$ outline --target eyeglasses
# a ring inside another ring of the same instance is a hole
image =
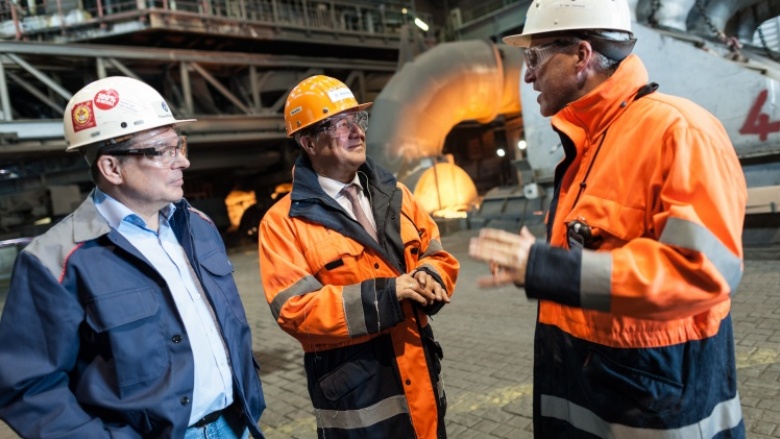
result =
[[[351,131],[353,125],[359,126],[364,133],[367,130],[369,117],[367,112],[363,111],[340,115],[327,119],[317,126],[318,131],[329,133],[333,136],[347,136]]]
[[[576,41],[569,40],[569,41],[556,40],[550,43],[538,46],[527,48],[523,50],[525,63],[529,71],[535,71],[548,59],[556,52],[562,49],[570,46],[576,44]]]
[[[105,154],[113,156],[125,156],[138,155],[143,156],[149,159],[155,164],[161,167],[171,167],[175,161],[177,156],[181,155],[186,159],[188,155],[188,146],[186,136],[180,134],[176,145],[162,145],[158,143],[154,146],[139,148],[131,148],[108,152]],[[155,142],[145,142],[138,146],[149,145],[155,145]],[[161,145],[163,147],[158,149]]]

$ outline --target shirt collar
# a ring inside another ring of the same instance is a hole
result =
[[[138,215],[119,201],[113,198],[98,188],[95,188],[93,199],[98,212],[104,217],[112,228],[117,229],[124,220],[142,227],[146,227],[145,221]],[[171,203],[159,211],[168,221],[175,211],[176,206]]]
[[[334,179],[317,174],[318,181],[324,192],[336,200],[338,197],[343,195],[341,192],[343,189],[345,187],[352,184],[357,184],[361,191],[363,190],[362,186],[359,179],[357,172],[353,180],[353,181],[346,184]]]

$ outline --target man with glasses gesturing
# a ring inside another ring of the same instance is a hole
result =
[[[72,214],[30,243],[18,256],[0,324],[0,417],[23,438],[233,438],[264,437],[257,425],[265,404],[252,349],[250,331],[221,237],[211,220],[183,200],[183,172],[189,165],[186,140],[175,127],[195,120],[175,120],[162,96],[147,84],[128,77],[110,77],[90,83],[75,94],[66,107],[64,121],[67,150],[81,152],[88,163],[96,187]]]
[[[720,121],[691,101],[659,93],[639,57],[631,53],[635,42],[627,0],[535,0],[530,4],[522,34],[505,37],[506,43],[524,48],[526,65],[524,80],[534,86],[542,115],[549,116],[560,137],[566,155],[555,171],[555,187],[547,219],[547,242],[539,242],[524,228],[519,235],[485,228],[470,244],[470,256],[490,263],[492,275],[479,280],[484,287],[513,283],[524,288],[527,297],[539,300],[534,354],[534,435],[538,438],[743,438],[745,434],[737,385],[730,303],[742,275],[742,232],[747,188],[736,153]]]
[[[430,216],[417,204],[409,190],[366,156],[365,133],[368,126],[367,104],[358,104],[351,91],[340,80],[320,75],[305,79],[290,92],[284,111],[287,132],[300,146],[302,154],[294,166],[292,191],[268,210],[260,225],[260,267],[264,291],[278,325],[301,343],[305,352],[304,363],[319,437],[331,439],[440,439],[446,437],[444,418],[446,402],[441,374],[441,349],[433,337],[428,318],[449,302],[459,269],[458,262],[442,248],[438,228]]]

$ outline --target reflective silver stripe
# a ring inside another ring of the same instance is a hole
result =
[[[317,425],[319,429],[327,428],[348,429],[367,427],[390,418],[399,414],[409,413],[409,409],[405,396],[399,395],[387,398],[369,407],[363,409],[340,411],[315,409],[315,413],[317,421]]]
[[[602,438],[660,439],[711,438],[721,432],[735,427],[742,421],[742,414],[738,393],[734,398],[717,404],[709,416],[696,423],[679,428],[664,430],[632,427],[614,423],[608,423],[590,410],[559,397],[548,395],[541,395],[541,415],[566,421],[574,427]]]
[[[700,224],[677,218],[669,218],[659,240],[663,243],[696,251],[702,253],[712,262],[731,288],[731,293],[735,293],[742,276],[742,260],[733,253],[709,230]]]
[[[356,337],[368,334],[362,302],[361,284],[344,286],[342,296],[343,300],[344,312],[347,326],[350,337]]]
[[[278,319],[282,307],[287,300],[294,296],[301,295],[321,289],[322,285],[313,275],[308,275],[285,290],[276,295],[271,304],[270,307],[275,320]]]
[[[582,308],[591,309],[608,312],[611,308],[611,293],[612,259],[611,254],[607,252],[598,252],[587,250],[583,250],[582,255],[580,289],[580,301]]]
[[[440,376],[438,376],[438,380],[437,387],[438,396],[440,400],[444,398],[444,387],[443,378]]]
[[[440,241],[434,239],[429,242],[428,248],[425,251],[421,257],[422,258],[429,257],[438,252],[442,251],[443,247]]]

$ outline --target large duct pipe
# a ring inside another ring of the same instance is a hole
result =
[[[392,172],[402,181],[409,175],[423,158],[436,157],[442,154],[445,137],[461,121],[474,120],[484,123],[490,122],[499,114],[520,112],[519,88],[522,57],[521,51],[513,48],[502,50],[488,41],[470,40],[440,44],[419,56],[415,61],[408,63],[394,75],[375,100],[371,112],[371,123],[367,133],[367,152],[378,163]]]
[[[780,16],[780,2],[765,2],[748,9],[743,9],[733,18],[728,23],[727,31],[734,28],[733,34],[740,40],[749,42],[753,41],[754,35],[758,28],[762,24],[766,21],[776,17]]]
[[[673,1],[643,0],[637,0],[636,9],[636,20],[641,23],[645,23],[655,27],[686,32],[687,28],[686,22],[689,12],[694,5],[696,0],[677,0]]]
[[[694,7],[691,11],[687,22],[689,31],[708,38],[714,38],[713,26],[718,30],[722,32],[726,31],[729,20],[739,11],[767,2],[769,0],[711,0],[704,9],[704,14],[698,7]],[[731,36],[734,34],[727,34]]]

